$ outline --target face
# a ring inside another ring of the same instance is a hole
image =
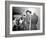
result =
[[[29,11],[28,13],[27,11],[27,15],[30,15]]]

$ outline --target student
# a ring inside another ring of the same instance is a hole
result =
[[[31,30],[37,30],[37,26],[36,25],[38,21],[38,16],[34,13],[31,18]]]
[[[31,20],[31,11],[27,10],[26,13],[26,17],[24,18],[24,22],[23,23],[25,26],[25,30],[29,30],[31,27],[31,22],[30,24]]]

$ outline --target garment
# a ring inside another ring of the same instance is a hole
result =
[[[31,30],[37,30],[37,26],[36,25],[38,21],[38,16],[35,14],[31,16]]]
[[[17,31],[18,29],[18,28],[15,24],[12,29],[12,31]]]
[[[29,30],[30,20],[30,16],[28,14],[24,19],[23,23],[25,30]]]

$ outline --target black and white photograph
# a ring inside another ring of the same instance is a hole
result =
[[[40,8],[30,7],[12,7],[12,31],[19,31],[32,30],[40,30]]]
[[[35,33],[36,32],[36,33],[40,31],[40,32],[42,32],[42,28],[43,26],[41,25],[42,24],[42,21],[43,19],[42,19],[42,6],[36,6],[36,5],[15,5],[15,4],[12,4],[10,5],[10,16],[11,18],[10,18],[10,27],[11,28],[10,31],[11,31],[11,33],[13,32],[13,33],[18,31],[21,32],[21,31],[25,33],[26,31],[31,31],[31,33]],[[30,32],[29,33],[30,33]]]
[[[6,22],[7,20],[6,25],[7,25],[6,28],[7,32],[6,33],[7,35],[5,36],[10,36],[8,35],[9,33],[11,37],[13,34],[13,36],[17,36],[18,34],[18,36],[29,35],[37,35],[45,33],[44,32],[44,15],[43,17],[44,13],[44,3],[36,3],[28,2],[30,3],[26,2],[17,2],[13,1],[12,3],[12,1],[8,2],[10,1],[6,2],[6,12],[7,10],[6,14],[7,12],[6,18]]]

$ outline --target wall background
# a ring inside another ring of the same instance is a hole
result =
[[[5,38],[5,0],[0,0],[0,38]],[[39,35],[39,36],[24,36],[24,37],[14,37],[14,38],[46,38],[46,24],[45,24],[45,35]],[[40,3],[45,3],[45,10],[46,10],[46,0],[15,0],[15,1],[26,1],[26,2],[40,2]],[[45,19],[46,19],[46,13],[45,13]],[[45,20],[45,23],[46,23],[46,20]],[[14,0],[13,1],[14,1]],[[46,11],[45,12],[46,12]]]

